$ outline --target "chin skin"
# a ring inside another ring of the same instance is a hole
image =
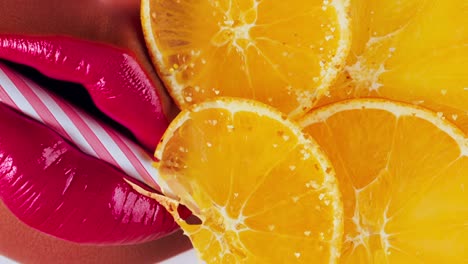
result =
[[[27,226],[18,220],[0,201],[0,254],[20,263],[65,263],[69,264],[98,263],[126,264],[127,263],[157,263],[187,250],[191,248],[190,242],[187,237],[183,236],[181,232],[177,232],[167,237],[154,241],[136,245],[118,246],[99,246],[81,245],[58,239],[37,231]]]

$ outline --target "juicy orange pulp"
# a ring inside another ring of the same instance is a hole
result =
[[[279,1],[253,0],[194,0],[142,0],[142,21],[146,39],[153,61],[172,96],[182,109],[192,104],[201,102],[208,98],[219,96],[231,96],[255,99],[276,107],[285,113],[295,116],[302,114],[313,106],[319,96],[326,92],[329,86],[343,66],[349,46],[348,0],[301,0]]]
[[[183,111],[170,126],[156,152],[156,156],[160,161],[156,164],[164,181],[177,196],[181,203],[187,205],[201,221],[201,225],[189,225],[179,218],[174,206],[168,206],[178,222],[190,238],[201,259],[209,263],[336,263],[339,254],[342,234],[342,205],[333,170],[327,160],[314,142],[304,137],[299,128],[275,110],[254,101],[227,99],[220,99],[206,102],[188,110]]]
[[[464,0],[408,0],[404,1],[384,0],[378,1],[354,0],[350,6],[351,14],[353,40],[346,67],[331,89],[331,95],[320,102],[321,105],[347,98],[372,96],[391,99],[424,106],[441,113],[447,118],[459,125],[463,131],[468,132],[468,26],[468,2]]]
[[[324,149],[336,170],[343,198],[345,228],[341,263],[466,263],[468,257],[468,140],[460,130],[436,114],[427,110],[409,105],[380,100],[354,100],[337,103],[318,109],[305,117],[301,122],[305,132],[310,133]]]
[[[264,1],[246,0],[234,1],[142,0],[142,19],[145,36],[154,64],[178,105],[185,110],[170,127],[156,153],[159,168],[168,187],[203,220],[201,225],[190,225],[178,219],[182,227],[190,237],[201,258],[209,262],[237,263],[241,261],[273,263],[280,262],[335,262],[338,256],[340,211],[330,166],[313,141],[304,139],[296,127],[273,110],[254,103],[227,99],[211,101],[191,108],[193,104],[203,102],[208,98],[224,95],[252,98],[274,106],[295,119],[315,105],[333,104],[314,110],[300,121],[305,131],[311,134],[325,150],[337,172],[344,203],[344,231],[341,263],[465,263],[468,259],[468,194],[465,190],[468,172],[467,137],[447,119],[468,131],[468,27],[468,4],[465,0],[353,1],[350,10],[353,39],[349,56],[348,2],[344,1]],[[433,112],[414,106],[378,99],[337,102],[344,99],[370,96],[402,101],[431,108]]]

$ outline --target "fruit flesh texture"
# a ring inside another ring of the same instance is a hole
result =
[[[342,66],[348,49],[348,25],[346,11],[348,1],[304,1],[300,0],[288,1],[257,1],[253,0],[223,1],[143,1],[143,21],[150,20],[145,33],[150,49],[153,49],[153,60],[158,67],[160,74],[180,107],[185,108],[189,105],[217,96],[231,96],[255,99],[274,106],[292,116],[300,115],[314,104],[317,98],[323,94]]]
[[[340,75],[337,82],[332,86],[330,96],[324,98],[319,104],[322,105],[348,98],[375,96],[424,106],[441,113],[462,128],[464,132],[468,131],[468,78],[466,71],[468,64],[468,28],[464,25],[468,24],[468,4],[465,0],[443,1],[436,0],[384,1],[369,1],[359,0],[353,2],[351,6],[351,25],[353,38],[351,49],[345,69]]]
[[[331,167],[323,167],[328,164],[315,145],[310,142],[305,143],[299,131],[284,125],[284,121],[274,120],[268,116],[248,111],[241,108],[234,113],[221,109],[206,109],[193,112],[187,117],[179,117],[175,122],[188,118],[182,125],[170,128],[166,138],[156,153],[157,158],[162,159],[158,165],[162,176],[173,191],[179,195],[182,203],[186,204],[202,221],[203,225],[189,225],[181,221],[179,223],[200,253],[200,257],[209,263],[224,261],[224,263],[283,263],[308,262],[319,259],[323,263],[336,261],[341,235],[341,206]]]
[[[304,121],[305,131],[315,137],[331,159],[336,171],[342,193],[345,213],[345,230],[341,263],[440,263],[445,262],[462,263],[467,260],[468,230],[466,223],[468,216],[468,192],[464,189],[468,184],[468,163],[466,137],[456,128],[451,125],[442,124],[442,128],[457,132],[455,139],[421,116],[414,116],[411,107],[402,107],[397,115],[384,109],[373,108],[370,104],[358,106],[335,115],[335,109],[328,112],[320,109],[310,116],[316,117],[310,126]],[[442,120],[434,114],[424,110],[430,120]]]

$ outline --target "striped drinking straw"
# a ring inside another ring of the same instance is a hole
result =
[[[4,64],[0,63],[0,101],[18,110],[24,114],[44,124],[53,129],[63,137],[75,143],[83,152],[109,163],[118,168],[130,176],[149,185],[159,191],[161,191],[159,185],[155,182],[159,182],[159,173],[152,165],[153,161],[149,154],[136,144],[120,133],[116,131],[106,124],[97,120],[82,110],[75,107],[56,95],[46,91],[46,90],[22,75],[14,71]]]

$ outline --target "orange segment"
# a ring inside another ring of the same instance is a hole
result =
[[[325,98],[320,104],[325,104],[347,98],[374,96],[421,105],[444,114],[444,116],[457,124],[466,132],[468,131],[468,26],[468,2],[464,0],[441,1],[437,0],[408,0],[404,1],[384,0],[378,1],[356,0],[351,5],[351,15],[353,38],[352,48],[345,69],[340,75],[336,84],[331,89],[331,97]]]
[[[190,105],[215,96],[231,96],[255,99],[276,107],[293,116],[301,114],[313,106],[317,98],[325,92],[343,66],[350,44],[349,24],[347,16],[348,0],[307,0],[274,1],[252,0],[201,0],[195,1],[143,0],[141,15],[145,38],[155,65],[168,89],[179,106],[183,109]]]
[[[182,112],[170,126],[157,150],[155,155],[160,161],[156,164],[167,186],[175,193],[182,204],[186,204],[202,221],[202,225],[190,225],[179,219],[176,211],[170,208],[178,222],[190,238],[201,259],[210,263],[335,263],[339,255],[342,236],[342,204],[332,167],[313,140],[305,138],[297,126],[288,121],[276,110],[254,101],[229,99],[224,98],[200,104]]]
[[[417,107],[385,100],[371,99],[357,99],[333,104],[316,110],[308,114],[300,123],[304,130],[315,138],[328,155],[336,171],[343,197],[345,230],[341,263],[465,263],[468,258],[468,192],[465,188],[468,184],[468,140],[459,129],[433,112]]]

